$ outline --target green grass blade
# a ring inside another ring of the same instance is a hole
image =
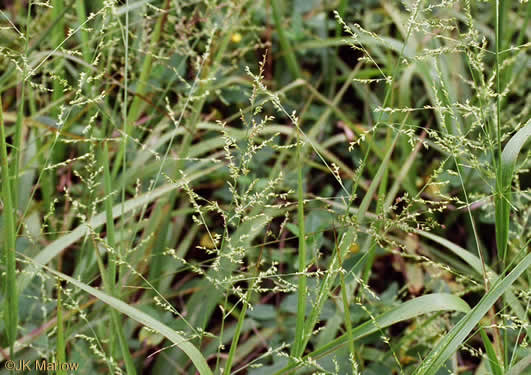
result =
[[[328,267],[329,272],[327,272],[321,284],[318,296],[313,303],[313,306],[305,325],[304,334],[305,332],[305,338],[303,342],[303,347],[305,349],[311,337],[319,318],[321,312],[329,294],[334,287],[335,281],[340,270],[341,265],[339,254],[345,254],[348,250],[354,240],[355,231],[347,231],[342,235],[338,245],[332,255],[332,259]],[[356,269],[361,262],[361,260],[352,268]]]
[[[380,182],[384,174],[388,167],[390,160],[391,154],[392,154],[398,139],[400,133],[397,133],[390,148],[388,150],[369,188],[362,201],[358,210],[358,222],[363,223],[365,216],[373,197]]]
[[[226,364],[223,373],[225,375],[229,375],[231,372],[233,362],[235,358],[236,350],[238,348],[238,344],[243,325],[245,320],[246,314],[248,307],[248,303],[243,301],[242,309],[239,315],[236,327],[230,349]],[[254,279],[250,284],[249,288],[246,294],[246,301],[250,301],[255,284]],[[259,273],[260,261],[261,255],[260,255],[256,265],[256,275],[260,274]]]
[[[480,275],[483,273],[482,268],[481,260],[473,254],[465,249],[448,240],[444,238],[428,232],[420,230],[416,230],[415,233],[416,233],[435,242],[436,242],[445,247],[456,255],[464,261],[469,265]]]
[[[496,353],[493,345],[483,328],[481,328],[480,331],[481,336],[486,352],[490,369],[493,375],[503,375],[503,371],[499,361],[496,355]]]
[[[39,267],[43,267],[53,274],[63,279],[90,294],[109,306],[136,321],[154,330],[168,339],[172,342],[188,356],[195,366],[198,371],[201,375],[213,375],[205,359],[201,354],[198,349],[187,340],[172,329],[149,315],[131,306],[124,302],[64,274],[49,268],[41,264],[35,264]]]
[[[103,152],[104,174],[104,186],[106,198],[105,201],[105,209],[107,229],[107,242],[109,247],[115,250],[115,235],[112,211],[112,188],[109,167],[108,145],[105,143]],[[125,364],[126,370],[128,375],[136,375],[136,371],[126,338],[116,310],[111,309],[111,314],[112,328],[118,341]],[[104,267],[101,255],[96,244],[95,246],[98,264],[106,293],[112,296],[118,296],[119,289],[115,287],[116,273],[116,263],[115,254],[110,255],[109,265],[107,271]]]
[[[20,87],[20,95],[17,102],[17,111],[14,143],[15,147],[14,152],[14,162],[15,166],[12,172],[13,178],[12,184],[13,202],[15,212],[17,211],[19,204],[18,194],[19,182],[20,160],[22,152],[22,132],[24,113],[25,89],[25,80],[22,80]],[[28,6],[26,21],[26,34],[28,34],[25,38],[24,49],[24,54],[27,59],[28,53],[29,23],[31,11],[31,2]],[[22,77],[26,77],[26,65],[24,64],[22,71]]]
[[[278,0],[272,0],[271,5],[273,12],[273,17],[276,29],[283,52],[288,68],[292,74],[296,78],[300,78],[301,74],[300,69],[298,64],[290,42],[287,37],[284,31],[282,23],[282,17],[280,8]]]
[[[528,141],[531,136],[531,120],[529,120],[526,125],[513,135],[506,145],[502,153],[503,183],[504,185],[508,185],[511,183],[517,158],[524,144]]]
[[[225,375],[229,375],[231,371],[233,362],[241,332],[248,306],[244,301],[238,320],[232,342],[231,343],[229,354],[225,366],[223,373]],[[250,297],[251,293],[251,288],[247,292],[247,297]]]
[[[130,134],[131,128],[139,116],[143,97],[145,93],[148,80],[152,70],[152,61],[154,52],[158,46],[159,41],[161,37],[161,33],[163,25],[167,16],[167,12],[163,12],[158,18],[156,25],[151,38],[150,48],[148,52],[146,53],[138,80],[135,92],[136,94],[127,115],[127,134]],[[164,7],[167,8],[169,4],[169,0],[166,0]]]
[[[298,295],[297,314],[295,340],[292,350],[292,355],[298,357],[302,355],[304,349],[302,344],[305,336],[304,327],[306,308],[306,276],[304,275],[306,268],[306,250],[304,212],[304,180],[302,174],[303,165],[302,158],[302,148],[300,136],[297,136],[297,181],[298,185],[297,192],[298,207],[297,205],[299,233],[298,234],[298,252],[299,266],[298,270],[299,274],[298,285]]]
[[[84,61],[89,62],[90,60],[90,46],[89,37],[88,33],[86,29],[80,29],[80,36],[82,47],[81,45]],[[76,0],[76,10],[78,19],[80,24],[84,24],[86,21],[86,11],[85,0]]]
[[[515,282],[517,278],[531,266],[531,254],[527,254],[522,260],[505,278],[496,282],[491,289],[472,310],[465,315],[454,327],[437,345],[422,362],[421,366],[418,367],[414,374],[417,375],[430,375],[434,374],[443,366],[445,362],[459,347],[465,340],[468,335],[494,304],[511,285]]]
[[[329,97],[331,97],[335,91],[336,87],[337,75],[336,73],[337,67],[336,65],[339,58],[338,54],[339,48],[337,47],[332,50],[332,54],[328,72],[331,78],[329,88]],[[338,14],[342,17],[344,16],[346,5],[347,7],[347,0],[340,0],[337,10]],[[342,28],[340,24],[336,22],[335,36],[336,38],[340,37],[342,32]]]
[[[53,17],[58,20],[52,31],[53,46],[58,48],[60,46],[64,43],[65,37],[65,8],[63,0],[55,0],[52,2],[53,10]],[[54,68],[56,71],[57,78],[54,79],[52,83],[53,90],[52,95],[52,102],[58,102],[64,94],[63,91],[63,87],[61,83],[61,79],[64,79],[63,64],[62,59],[58,59],[54,63]],[[62,143],[58,143],[53,151],[54,156],[52,161],[57,162],[63,160],[64,155],[66,148]],[[60,109],[56,106],[53,110],[52,114],[58,121],[60,113]]]
[[[62,236],[48,245],[33,258],[36,265],[29,264],[21,274],[17,283],[20,294],[26,288],[33,277],[38,271],[38,264],[46,264],[59,254],[66,248],[80,239],[89,233],[89,227],[95,229],[104,224],[107,220],[106,211],[96,215],[86,223],[80,225],[70,233]],[[132,199],[125,202],[123,206],[123,212],[127,213],[145,205],[170,192],[181,187],[183,181],[179,180],[174,184],[168,184]],[[208,174],[220,168],[222,166],[215,166],[201,171],[187,175],[187,181],[189,182]],[[118,203],[112,209],[112,216],[114,219],[122,216],[122,204]]]
[[[13,357],[13,346],[16,338],[18,319],[18,299],[16,281],[16,257],[15,253],[16,243],[15,214],[13,210],[13,204],[9,171],[6,140],[3,117],[3,104],[0,96],[0,145],[2,177],[2,191],[3,211],[2,215],[3,221],[4,236],[3,251],[3,259],[6,270],[6,275],[2,282],[4,286],[4,295],[7,296],[7,302],[4,306],[4,311],[6,334],[10,348],[10,353]]]
[[[450,311],[469,312],[470,308],[465,301],[458,297],[453,295],[442,293],[436,293],[425,295],[406,302],[400,305],[392,310],[381,315],[354,328],[351,333],[352,340],[356,340],[367,336],[399,322],[411,319],[429,313],[443,311]],[[319,348],[305,357],[315,359],[319,358],[329,353],[333,352],[348,342],[348,335],[344,334],[323,347]],[[273,375],[280,375],[289,372],[298,366],[292,363]]]
[[[113,218],[112,195],[112,184],[110,172],[109,161],[110,159],[108,151],[108,145],[106,142],[103,147],[104,181],[104,189],[106,198],[105,201],[106,227],[106,239],[109,246],[114,249],[116,244],[115,237],[115,228]],[[113,296],[116,296],[114,286],[117,274],[116,269],[116,254],[111,254],[110,261],[108,267],[108,276],[110,292]]]
[[[497,190],[495,200],[496,239],[500,260],[505,259],[509,230],[509,219],[511,203],[511,184],[513,177],[516,161],[522,147],[531,136],[531,120],[526,125],[515,134],[511,138],[506,145],[501,156],[501,170],[497,171]]]
[[[343,304],[343,310],[345,322],[347,333],[346,332],[349,348],[349,352],[351,361],[352,369],[352,373],[354,374],[356,373],[355,360],[355,354],[354,341],[352,331],[352,324],[350,316],[349,301],[347,293],[347,287],[345,282],[345,278],[343,272],[340,272],[341,297]],[[338,251],[337,254],[339,258],[339,263],[342,264],[341,251]]]
[[[64,329],[63,310],[62,304],[61,293],[62,292],[60,282],[58,282],[57,289],[57,331],[56,354],[57,362],[62,363],[66,363],[66,350]],[[57,369],[57,375],[66,375],[66,371],[61,368]]]
[[[431,233],[420,230],[415,231],[415,233],[432,240],[440,244],[460,258],[474,270],[479,277],[483,275],[481,260],[475,255],[463,248],[441,237]],[[528,321],[524,306],[523,308],[519,301],[510,289],[505,291],[504,297],[508,305],[515,313],[518,318],[526,322]],[[490,281],[491,280],[498,278],[498,275],[487,266],[487,272]],[[528,335],[531,331],[531,328],[527,328]]]
[[[128,375],[136,375],[136,370],[129,348],[123,329],[122,323],[117,312],[111,304],[111,318],[115,334],[116,334],[122,354],[125,363],[126,371]]]

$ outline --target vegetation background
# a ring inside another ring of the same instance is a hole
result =
[[[0,14],[1,245],[0,344],[1,374],[8,360],[42,360],[80,363],[76,374],[380,374],[529,374],[531,361],[529,314],[531,274],[530,233],[530,106],[529,48],[531,3],[526,1],[412,0],[292,0],[12,0],[3,2]]]

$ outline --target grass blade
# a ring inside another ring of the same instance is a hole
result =
[[[434,312],[443,311],[451,311],[468,312],[470,308],[465,301],[458,297],[453,295],[442,293],[435,293],[433,294],[425,295],[406,302],[400,305],[394,309],[360,325],[353,329],[351,333],[352,340],[356,340],[367,336],[399,322],[412,319],[418,316]],[[344,334],[323,347],[319,348],[305,357],[315,359],[319,358],[336,350],[348,342],[348,335]],[[295,364],[290,364],[273,375],[280,375],[293,370],[298,366]]]
[[[503,371],[499,361],[496,355],[496,353],[493,345],[483,328],[481,327],[480,332],[482,339],[487,354],[488,362],[492,375],[503,375]]]
[[[80,29],[80,37],[82,46],[81,46],[83,57],[85,61],[90,61],[90,45],[88,33],[86,29]],[[86,23],[86,11],[85,0],[76,0],[76,10],[80,25]]]
[[[505,259],[509,230],[509,219],[511,203],[511,185],[516,161],[522,147],[531,136],[531,120],[526,125],[515,134],[511,138],[506,145],[501,155],[501,169],[497,171],[497,191],[495,199],[496,241],[500,260]]]
[[[340,255],[346,253],[353,242],[355,237],[354,231],[348,231],[342,235],[338,245],[337,245],[328,269],[331,271],[327,272],[321,284],[318,296],[313,303],[312,309],[306,322],[304,331],[305,335],[303,346],[305,349],[311,337],[320,315],[327,297],[335,285],[334,284],[342,264]],[[352,268],[356,269],[361,262],[361,260]]]
[[[370,186],[361,203],[359,208],[357,217],[359,223],[363,223],[365,218],[366,213],[378,186],[384,174],[388,167],[390,160],[390,158],[394,150],[396,144],[400,134],[398,132],[394,139],[392,144],[389,148]]]
[[[63,310],[62,303],[61,294],[62,290],[61,287],[60,282],[58,282],[57,289],[57,333],[56,354],[57,362],[62,363],[66,363],[66,350],[64,330]],[[59,366],[57,373],[59,375],[66,375],[66,371]]]
[[[288,67],[290,71],[295,78],[300,78],[301,74],[300,69],[298,64],[290,42],[284,32],[283,26],[281,21],[282,17],[278,0],[272,0],[271,5],[273,12],[273,16],[276,29],[279,39],[286,61]]]
[[[106,143],[103,150],[104,170],[105,206],[107,233],[107,243],[109,247],[115,249],[115,234],[112,210],[112,187],[109,169],[108,145]],[[126,338],[116,310],[111,309],[111,314],[112,328],[118,341],[125,364],[126,370],[128,375],[136,375],[136,371]],[[117,274],[116,269],[116,254],[112,254],[110,258],[108,269],[105,270],[101,256],[97,246],[95,246],[97,256],[98,264],[106,293],[113,296],[118,296],[119,289],[114,286]]]
[[[435,242],[436,242],[445,247],[456,255],[464,261],[469,265],[480,275],[482,275],[482,267],[481,260],[473,254],[465,249],[444,238],[428,232],[421,230],[417,230],[416,233]]]
[[[107,231],[106,239],[108,244],[111,248],[115,248],[115,229],[113,219],[112,194],[112,183],[110,174],[109,161],[110,160],[107,143],[105,143],[103,147],[104,178],[104,189],[106,198],[105,201],[106,227],[106,233]],[[110,261],[108,267],[108,271],[109,287],[111,288],[108,292],[115,296],[117,291],[114,290],[114,284],[117,276],[116,263],[116,254],[111,254]]]
[[[239,340],[242,329],[245,319],[248,306],[248,303],[243,302],[242,309],[239,315],[238,320],[231,345],[228,357],[223,373],[225,375],[229,375],[231,372],[232,364],[235,358],[235,355]],[[256,281],[251,281],[251,284],[246,294],[246,300],[249,301],[251,297],[254,287]],[[259,273],[260,261],[261,255],[260,255],[256,265],[256,277]]]
[[[10,348],[10,355],[13,356],[13,346],[16,338],[18,317],[18,299],[16,281],[16,264],[15,247],[16,241],[15,214],[13,210],[13,204],[9,171],[6,140],[3,117],[3,107],[1,97],[0,100],[0,145],[1,159],[2,179],[3,223],[4,235],[3,254],[3,258],[6,268],[6,275],[3,281],[5,297],[7,295],[7,304],[4,304],[4,313],[6,330],[6,334]]]
[[[464,341],[469,334],[488,311],[507,289],[515,282],[517,278],[531,266],[531,254],[527,254],[517,266],[503,279],[496,282],[491,289],[471,311],[464,317],[454,327],[438,344],[423,361],[421,365],[415,371],[414,375],[430,375],[434,374],[442,367],[445,362],[459,347]]]
[[[306,277],[304,274],[306,267],[306,249],[305,234],[304,211],[304,192],[302,171],[303,167],[302,156],[302,149],[300,137],[298,135],[297,140],[297,176],[298,181],[297,196],[298,204],[297,208],[298,212],[298,223],[299,227],[298,236],[299,240],[298,254],[299,264],[298,295],[297,314],[295,340],[292,350],[292,355],[297,357],[301,356],[304,350],[303,343],[305,334],[304,330],[304,326],[306,307]]]
[[[21,274],[17,283],[20,294],[26,288],[33,277],[38,271],[39,264],[46,264],[59,254],[66,248],[85,236],[89,232],[89,228],[95,229],[105,223],[107,219],[105,211],[96,215],[88,222],[80,225],[70,233],[62,236],[48,245],[38,254],[33,259],[36,264],[29,264]],[[125,202],[123,206],[123,212],[127,213],[153,201],[154,200],[182,186],[182,179],[173,184],[168,184],[132,199]],[[215,166],[186,176],[189,183],[191,181],[208,174],[220,168],[220,166]],[[122,216],[122,204],[118,203],[112,209],[112,216],[115,218]]]
[[[472,253],[457,245],[441,237],[431,233],[420,230],[417,230],[416,233],[434,241],[445,247],[465,262],[480,276],[482,275],[482,267],[480,259]],[[526,322],[528,321],[525,309],[520,305],[519,301],[510,289],[505,291],[504,297],[508,305],[515,313],[518,318]],[[498,275],[487,266],[487,272],[490,281],[491,280],[498,278]],[[531,331],[531,328],[527,328],[528,335]]]
[[[132,319],[154,330],[168,339],[184,352],[186,353],[201,375],[210,375],[212,374],[205,359],[201,354],[198,349],[187,340],[172,329],[149,315],[131,306],[124,302],[64,274],[49,268],[42,264],[35,264],[44,268],[53,274],[63,279],[97,298],[114,309],[128,316]]]
[[[531,136],[531,120],[529,120],[526,125],[517,132],[512,137],[508,142],[505,147],[502,154],[502,159],[503,177],[502,181],[504,185],[509,185],[512,181],[516,160],[523,146],[528,140]]]
[[[63,0],[55,0],[52,2],[53,10],[53,17],[58,20],[57,24],[53,28],[51,37],[53,41],[53,46],[59,48],[64,43],[65,37],[64,33],[65,31],[65,8]],[[52,102],[59,102],[63,94],[63,86],[60,81],[64,78],[63,63],[62,59],[57,59],[54,63],[54,68],[56,71],[57,78],[54,79],[52,85],[53,89],[52,98]],[[64,144],[58,143],[53,151],[53,161],[58,162],[63,159],[66,148]],[[59,118],[61,110],[57,107],[55,107],[52,113],[56,120],[60,122]]]

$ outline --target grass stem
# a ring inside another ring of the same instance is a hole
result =
[[[280,6],[278,0],[271,0],[271,5],[273,13],[273,18],[278,35],[284,57],[286,61],[288,68],[293,76],[296,78],[301,78],[301,73],[300,68],[298,64],[290,42],[287,37],[284,31],[284,25],[282,22],[282,18]]]
[[[15,216],[13,200],[8,162],[6,139],[3,116],[3,106],[1,96],[0,98],[0,146],[2,174],[2,187],[3,215],[2,214],[4,232],[3,255],[3,259],[6,270],[6,274],[3,278],[4,292],[7,297],[4,306],[4,313],[6,334],[10,348],[10,356],[13,357],[14,353],[14,343],[16,339],[18,322],[18,296],[16,282],[16,235]]]
[[[298,219],[298,260],[299,264],[298,269],[299,274],[298,279],[298,292],[297,314],[295,340],[292,350],[292,355],[299,357],[303,354],[302,342],[305,336],[304,330],[304,326],[306,307],[306,249],[304,211],[304,190],[303,167],[304,167],[302,155],[302,141],[299,130],[297,134],[297,199],[298,203],[297,207]]]

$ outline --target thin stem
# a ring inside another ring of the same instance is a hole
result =
[[[336,46],[333,51],[332,57],[330,63],[329,75],[331,78],[329,89],[329,93],[328,97],[332,97],[335,91],[337,82],[337,76],[336,71],[337,65],[337,61],[339,58],[338,54],[339,48]],[[347,3],[347,0],[340,0],[340,2],[337,11],[340,16],[343,17]],[[338,38],[340,37],[342,32],[342,28],[340,23],[336,23],[335,37]]]
[[[336,245],[336,251],[340,268],[341,266],[340,272],[341,296],[343,304],[343,308],[346,330],[347,328],[348,346],[349,346],[350,358],[352,369],[352,374],[356,374],[355,350],[353,337],[352,330],[352,324],[350,316],[350,310],[346,284],[343,270],[342,265],[341,249]],[[337,245],[337,240],[335,237],[335,242]],[[334,232],[334,238],[335,236],[335,230]]]
[[[497,170],[500,175],[503,175],[502,170],[502,155],[501,132],[501,121],[500,117],[501,109],[501,100],[500,95],[501,95],[500,72],[499,65],[500,67],[500,53],[501,43],[500,6],[501,8],[500,0],[496,0],[496,33],[495,37],[496,39],[495,43],[496,51],[495,55],[496,57],[495,69],[496,75],[496,130],[497,154]],[[497,243],[502,248],[498,248],[500,260],[502,260],[501,269],[505,269],[505,263],[507,244],[505,240],[504,243]],[[497,178],[497,194],[503,194],[503,178]]]
[[[134,134],[133,125],[137,120],[141,113],[140,111],[146,89],[147,82],[152,70],[152,66],[153,54],[159,43],[164,22],[166,20],[167,12],[163,12],[158,19],[153,34],[151,38],[150,47],[144,59],[139,78],[138,78],[134,97],[131,106],[123,114],[124,120],[123,136],[126,138]],[[118,152],[112,171],[113,178],[115,178],[123,161],[125,164],[126,143],[124,143]],[[126,12],[126,33],[125,37],[127,47],[128,45],[128,16],[129,12]],[[126,48],[126,64],[128,64],[128,47]],[[127,94],[127,76],[125,76],[125,91]],[[169,0],[166,0],[165,9],[169,7]],[[127,106],[127,99],[124,105]]]
[[[66,350],[64,328],[63,311],[61,294],[62,290],[60,283],[58,280],[57,285],[57,331],[56,354],[58,363],[62,363],[66,362]],[[66,371],[59,367],[56,374],[63,375],[67,375]]]
[[[275,25],[278,35],[279,39],[288,68],[292,74],[296,78],[300,78],[301,76],[300,68],[298,64],[290,42],[287,37],[284,31],[282,23],[282,17],[278,0],[271,0],[271,4],[273,12],[273,17]]]
[[[121,181],[121,213],[122,211],[121,219],[123,224],[125,224],[125,216],[124,218],[125,204],[126,176],[127,158],[126,160],[127,140],[128,140],[127,133],[128,128],[127,123],[128,83],[129,59],[129,12],[126,12],[125,17],[125,33],[124,37],[125,51],[124,76],[124,87],[122,109],[122,127],[123,133],[121,146],[123,151],[122,158],[118,154],[117,161],[117,165],[121,159],[123,165],[123,169]],[[125,254],[126,249],[121,247],[123,247],[124,241],[121,241],[119,251],[121,255]],[[126,6],[129,7],[129,0],[126,0]]]
[[[10,348],[10,355],[13,359],[14,351],[14,344],[17,332],[18,316],[18,298],[16,282],[16,244],[15,214],[13,210],[13,197],[11,191],[11,187],[7,152],[6,137],[3,118],[3,105],[0,95],[0,147],[2,170],[2,194],[3,206],[4,247],[4,262],[6,266],[6,275],[3,283],[5,286],[5,294],[7,297],[7,302],[4,306],[4,313],[6,334]]]
[[[26,17],[26,31],[24,37],[24,61],[22,69],[22,80],[20,86],[20,97],[18,98],[17,113],[15,128],[14,149],[14,160],[15,166],[12,174],[13,178],[12,183],[13,203],[15,212],[18,210],[18,190],[19,182],[20,160],[22,148],[22,132],[24,113],[25,89],[25,82],[24,78],[27,73],[27,67],[26,60],[28,53],[29,28],[31,9],[31,1],[28,6],[28,9]]]
[[[116,297],[119,295],[119,289],[115,289],[116,276],[117,278],[116,264],[117,260],[115,251],[115,230],[112,209],[112,185],[109,167],[109,160],[110,160],[107,143],[105,143],[103,147],[104,181],[105,200],[106,222],[106,236],[108,247],[114,250],[109,255],[109,260],[108,271],[110,294]]]
[[[237,347],[243,324],[245,319],[246,313],[248,306],[257,278],[256,278],[251,281],[248,290],[246,294],[246,301],[243,301],[242,309],[238,317],[238,321],[229,352],[228,358],[224,370],[223,375],[229,375],[231,371],[232,365]],[[261,259],[263,248],[262,248],[259,256],[257,261],[256,270],[256,276],[258,276]]]
[[[89,62],[90,58],[90,49],[88,33],[86,29],[80,29],[80,35],[82,46],[81,45],[84,60]],[[86,21],[86,11],[85,0],[76,0],[76,10],[78,19],[80,24],[84,24]]]
[[[297,134],[297,154],[298,186],[297,190],[298,210],[299,247],[298,252],[299,266],[298,295],[297,316],[296,325],[295,342],[292,348],[292,355],[297,357],[301,356],[304,349],[302,345],[304,337],[304,325],[306,305],[306,278],[305,274],[306,266],[306,251],[305,234],[304,211],[304,195],[303,164],[301,141],[299,131]]]
[[[497,167],[498,177],[504,175],[502,163],[501,124],[501,93],[500,66],[501,62],[500,55],[501,46],[503,35],[504,8],[505,0],[496,0],[496,29],[495,31],[496,59],[496,131],[498,156],[497,161]],[[497,221],[497,223],[503,223],[504,228],[497,228],[504,232],[502,243],[497,244],[502,247],[498,249],[498,256],[501,256],[501,276],[506,268],[507,248],[509,224],[509,215],[507,214]],[[502,362],[506,367],[508,358],[508,344],[507,331],[504,329],[503,342],[500,338],[498,329],[494,327],[494,336],[495,340],[498,344],[497,348],[502,359]],[[504,185],[504,178],[497,178],[497,193],[500,199],[505,199],[505,194],[510,194]],[[494,307],[490,310],[492,319],[494,320]],[[511,209],[504,203],[505,211]],[[510,183],[508,189],[510,191]]]

